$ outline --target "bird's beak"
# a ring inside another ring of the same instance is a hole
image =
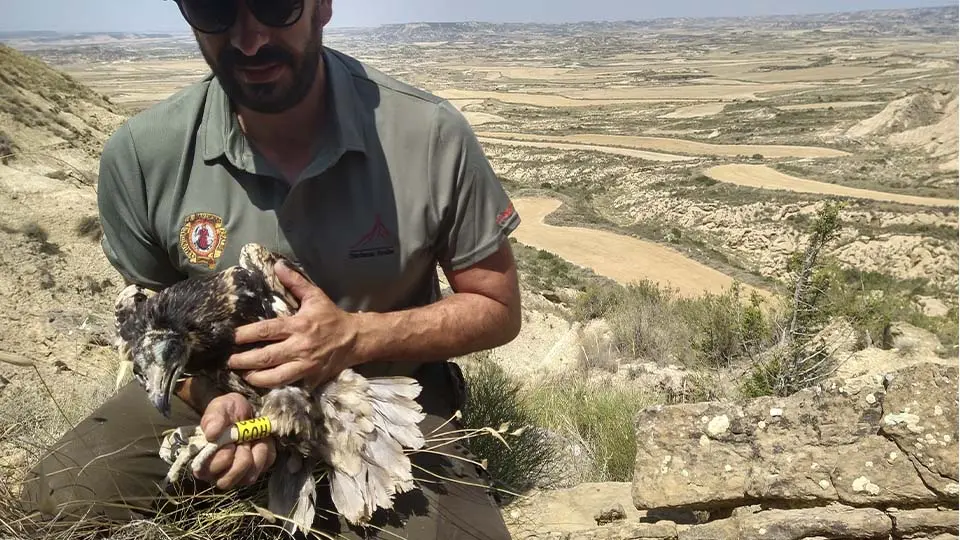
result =
[[[163,366],[154,364],[147,368],[145,388],[149,399],[161,414],[169,418],[170,414],[170,405],[178,379],[179,379],[185,366],[178,365],[173,369],[165,371]]]

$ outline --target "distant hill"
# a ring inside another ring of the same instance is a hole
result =
[[[474,40],[480,38],[506,41],[517,35],[530,35],[573,36],[588,33],[612,33],[632,31],[661,31],[681,28],[685,31],[715,29],[734,25],[742,27],[744,22],[749,20],[752,32],[762,32],[792,30],[825,31],[841,28],[853,36],[880,37],[907,36],[939,36],[957,38],[959,8],[956,4],[938,7],[886,10],[867,10],[851,12],[777,16],[699,18],[693,17],[619,21],[590,21],[559,24],[535,23],[435,22],[421,22],[383,25],[371,28],[332,28],[327,32],[332,36],[358,37],[363,36],[385,42],[412,43]]]
[[[120,108],[110,103],[108,99],[38,59],[0,44],[0,137],[12,142],[13,147],[22,151],[39,148],[68,147],[82,151],[92,158],[98,156],[103,143],[126,117]]]

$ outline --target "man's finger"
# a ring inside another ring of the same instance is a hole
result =
[[[242,376],[250,384],[262,388],[275,388],[293,383],[305,377],[309,366],[308,362],[301,360],[298,360],[290,362],[284,363],[272,368],[263,370],[251,371]]]
[[[200,426],[208,442],[214,442],[226,427],[227,420],[225,412],[219,402],[212,401],[205,411],[200,421]]]
[[[267,441],[256,441],[252,446],[253,466],[242,482],[247,485],[253,485],[260,477],[272,464],[275,457],[274,445]]]
[[[281,261],[274,267],[277,276],[281,283],[301,302],[306,298],[320,294],[323,298],[327,298],[318,287],[306,279],[305,277],[282,261]]]
[[[235,486],[245,477],[249,470],[253,465],[253,456],[249,445],[241,444],[236,447],[233,461],[228,471],[217,480],[216,485],[220,490],[227,490]]]
[[[269,341],[277,341],[285,339],[291,335],[291,330],[287,327],[286,318],[275,318],[255,322],[240,326],[236,328],[234,340],[235,344],[240,345]]]
[[[285,352],[286,347],[284,343],[277,343],[231,355],[228,359],[227,364],[228,368],[236,370],[255,370],[271,368],[282,364],[287,361],[288,356]]]

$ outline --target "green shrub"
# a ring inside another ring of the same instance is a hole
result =
[[[557,433],[578,449],[582,463],[574,465],[582,470],[565,472],[570,475],[576,472],[578,482],[631,482],[635,465],[636,451],[635,419],[638,412],[646,406],[663,402],[662,396],[654,390],[643,388],[631,381],[615,382],[588,379],[575,372],[562,377],[539,381],[529,389],[526,400],[539,425]]]
[[[465,444],[478,458],[487,460],[487,470],[493,478],[497,488],[510,492],[520,494],[547,480],[551,469],[557,462],[554,448],[546,433],[535,425],[533,416],[523,402],[520,383],[511,379],[503,369],[485,354],[479,354],[463,367],[467,386],[467,402],[463,411],[463,424],[467,429],[497,428],[508,422],[511,430],[525,428],[521,435],[504,437],[510,448],[505,447],[503,442],[492,436],[482,435],[467,440]]]

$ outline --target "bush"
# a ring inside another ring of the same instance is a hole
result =
[[[11,138],[1,131],[0,132],[0,163],[7,164],[13,157],[16,148]]]
[[[546,433],[535,425],[533,416],[523,402],[520,384],[509,377],[500,366],[490,359],[488,354],[476,354],[473,361],[464,365],[464,373],[467,384],[467,401],[463,411],[463,424],[466,429],[498,428],[505,423],[510,423],[510,430],[526,428],[521,435],[504,437],[510,448],[505,447],[503,442],[491,436],[481,435],[467,440],[465,444],[477,457],[487,460],[487,470],[493,478],[496,488],[507,492],[521,494],[547,480],[551,472],[550,468],[557,463],[556,453]]]
[[[79,237],[88,239],[95,242],[100,242],[103,234],[102,226],[98,215],[91,215],[81,218],[77,223],[74,230]]]
[[[904,280],[878,272],[868,272],[840,267],[834,260],[826,263],[822,272],[827,278],[830,285],[823,308],[827,317],[847,317],[861,336],[865,336],[862,345],[870,345],[881,348],[889,348],[883,338],[890,324],[896,321],[902,321],[935,333],[947,349],[947,354],[955,356],[958,342],[958,315],[956,309],[952,309],[946,317],[933,317],[926,315],[913,299],[919,295],[936,295],[936,291],[929,290],[925,279]]]
[[[589,379],[575,372],[563,377],[541,381],[530,388],[526,398],[531,411],[540,425],[556,433],[568,442],[570,458],[579,460],[563,472],[567,475],[573,475],[573,482],[628,482],[632,480],[636,457],[635,418],[639,411],[649,405],[663,402],[663,397],[655,390],[643,388],[630,381]]]
[[[574,308],[574,315],[581,320],[605,317],[611,328],[618,352],[630,358],[643,358],[663,365],[673,363],[692,368],[718,368],[727,366],[741,358],[754,356],[770,339],[772,324],[760,306],[761,299],[754,294],[747,303],[742,297],[741,287],[737,284],[720,294],[708,294],[694,298],[681,297],[673,290],[661,287],[651,281],[642,281],[625,287],[617,285],[601,285],[589,287]]]

